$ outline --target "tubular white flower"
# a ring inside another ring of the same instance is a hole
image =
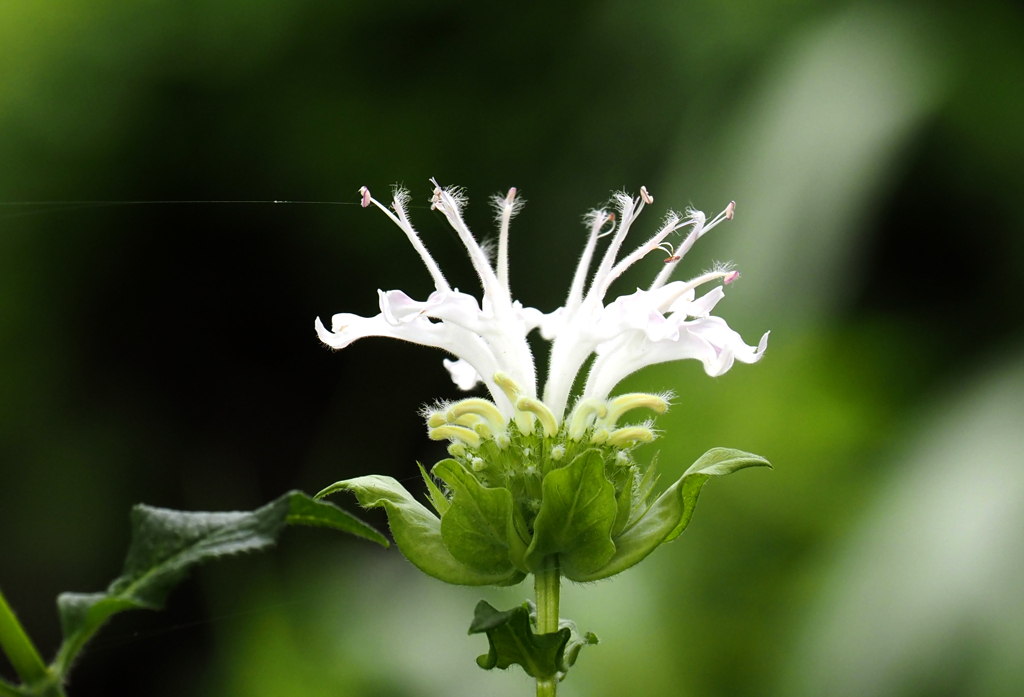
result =
[[[451,287],[407,218],[408,192],[396,187],[390,209],[374,199],[367,188],[360,189],[363,206],[376,205],[406,234],[433,279],[436,290],[424,301],[415,300],[399,290],[378,291],[380,314],[370,318],[345,313],[333,316],[331,332],[317,318],[315,327],[323,343],[338,349],[366,336],[391,337],[446,350],[456,358],[443,361],[457,387],[467,391],[483,381],[505,424],[514,420],[522,433],[541,428],[550,437],[561,427],[572,388],[584,363],[596,353],[567,435],[577,442],[593,427],[592,442],[624,443],[647,439],[632,430],[609,431],[615,420],[604,404],[615,387],[626,376],[649,365],[688,358],[701,360],[708,375],[717,376],[729,370],[735,361],[754,363],[766,351],[767,332],[756,347],[750,346],[721,319],[710,314],[724,295],[724,286],[739,278],[731,267],[718,267],[689,281],[670,281],[673,271],[699,238],[735,214],[735,201],[709,222],[701,211],[688,210],[684,218],[670,211],[657,231],[633,251],[619,258],[625,239],[644,208],[655,201],[644,187],[636,198],[620,192],[613,197],[617,212],[591,211],[585,219],[589,234],[564,305],[547,315],[513,300],[510,288],[508,244],[510,222],[523,205],[515,189],[493,199],[500,234],[495,267],[462,219],[466,199],[460,188],[442,188],[435,183],[430,206],[442,213],[463,242],[483,289],[482,301]],[[660,248],[669,255],[650,287],[604,302],[611,285],[633,264]],[[432,437],[507,440],[503,429],[491,415],[485,424],[432,427]],[[536,371],[526,335],[536,328],[552,344],[543,400],[537,399]],[[600,238],[612,237],[588,284],[588,277]],[[677,247],[667,240],[684,226],[691,230]],[[697,297],[698,287],[715,282],[716,286]]]

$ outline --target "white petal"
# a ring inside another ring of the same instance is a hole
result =
[[[451,378],[458,388],[464,391],[468,391],[474,388],[478,384],[483,381],[476,369],[466,361],[462,359],[454,360],[444,359],[443,364],[450,374]]]

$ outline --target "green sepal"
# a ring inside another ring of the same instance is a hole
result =
[[[428,491],[429,500],[434,508],[438,515],[442,516],[446,513],[450,506],[450,502],[431,477],[421,463],[416,462]]]
[[[687,526],[691,518],[702,487],[711,476],[721,476],[750,467],[771,467],[770,463],[762,457],[737,450],[722,448],[713,448],[702,456],[646,510],[634,515],[632,520],[614,540],[615,552],[605,565],[589,574],[577,574],[572,580],[583,582],[600,580],[621,572],[640,562],[660,545],[678,537]]]
[[[438,461],[431,472],[446,483],[454,493],[449,510],[441,516],[440,530],[445,546],[455,559],[477,572],[488,575],[507,575],[517,571],[510,559],[508,537],[508,528],[512,513],[512,496],[508,490],[500,487],[488,488],[481,485],[476,478],[454,459]]]
[[[568,466],[549,472],[542,481],[543,496],[540,510],[534,523],[534,535],[526,555],[526,565],[533,571],[543,570],[546,557],[558,554],[563,575],[571,580],[582,580],[607,564],[616,551],[610,534],[618,511],[614,487],[605,475],[604,460],[600,451],[592,449],[578,455]]]
[[[105,592],[88,594],[64,593],[58,597],[59,614],[65,638],[53,666],[56,676],[64,677],[81,648],[110,617],[122,611],[137,609],[161,609],[172,588],[185,578],[194,566],[216,558],[261,550],[272,546],[287,525],[324,527],[351,533],[387,547],[389,542],[378,531],[330,503],[316,501],[301,492],[293,491],[252,512],[185,512],[138,505],[131,510],[132,538],[122,575],[113,581]]]
[[[637,484],[636,480],[631,471],[629,476],[626,480],[622,489],[616,498],[616,503],[617,507],[615,519],[611,532],[613,538],[617,537],[625,527],[631,515],[633,508],[634,491]]]
[[[519,664],[530,677],[546,679],[556,678],[562,679],[575,662],[582,647],[599,643],[597,636],[589,632],[585,635],[580,635],[574,622],[560,619],[558,632],[546,634],[536,634],[536,608],[529,602],[502,613],[482,599],[476,607],[474,619],[469,629],[469,634],[486,633],[490,650],[477,658],[477,664],[482,668],[488,670],[495,668],[506,669],[515,664]]]
[[[446,547],[441,532],[441,520],[418,501],[393,477],[371,475],[337,482],[317,494],[318,499],[340,491],[347,491],[354,494],[363,508],[385,508],[391,532],[396,544],[407,559],[425,573],[448,584],[472,586],[491,585],[513,585],[522,581],[525,575],[510,565],[504,573],[485,574],[475,570],[458,561]]]

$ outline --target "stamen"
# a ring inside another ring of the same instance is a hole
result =
[[[668,408],[669,403],[664,397],[647,393],[628,393],[614,398],[608,402],[608,410],[607,415],[599,421],[601,426],[612,427],[626,413],[632,410],[642,408],[650,409],[658,414],[664,414]]]
[[[364,186],[359,189],[361,197],[361,207],[366,208],[371,204],[372,199],[368,187]]]
[[[505,425],[505,419],[496,406],[488,400],[481,398],[468,398],[452,404],[446,412],[447,422],[455,422],[460,417],[467,414],[472,414],[478,416],[487,421],[493,431],[498,432],[504,431]]]
[[[723,282],[726,286],[732,283],[740,277],[740,273],[734,270],[729,273],[724,277]]]
[[[541,422],[546,436],[550,437],[555,435],[558,430],[557,422],[553,414],[547,406],[540,401],[535,399],[523,396],[518,399],[516,403],[517,410],[530,412],[536,415]]]
[[[734,216],[736,207],[736,201],[731,201],[726,208],[724,213],[727,220],[732,220]]]
[[[645,186],[641,186],[640,191],[641,197],[645,204],[649,205],[653,204],[654,200],[652,196],[648,192]]]
[[[569,437],[573,440],[577,442],[581,440],[590,426],[594,418],[604,418],[608,410],[607,405],[603,400],[593,399],[586,399],[577,403],[570,417]]]
[[[436,440],[457,439],[474,448],[481,446],[482,440],[476,432],[463,426],[449,424],[428,430],[429,439]]]
[[[652,429],[644,427],[625,427],[614,431],[607,437],[607,445],[617,447],[630,443],[642,442],[643,443],[648,443],[654,440],[655,435]]]

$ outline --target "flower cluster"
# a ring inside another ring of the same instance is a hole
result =
[[[699,238],[735,214],[735,202],[709,221],[701,211],[668,212],[653,235],[626,255],[621,253],[626,236],[652,198],[643,186],[638,197],[616,193],[613,210],[595,210],[586,215],[587,240],[564,305],[547,314],[513,300],[508,277],[509,223],[523,206],[514,189],[493,199],[500,233],[494,263],[463,221],[466,198],[460,188],[442,188],[435,183],[430,207],[441,212],[463,242],[483,289],[482,300],[451,287],[408,218],[409,192],[397,187],[389,208],[361,188],[362,206],[377,206],[404,232],[434,280],[435,292],[421,302],[398,290],[378,291],[381,312],[372,318],[343,313],[333,316],[330,332],[317,318],[316,331],[325,344],[340,349],[363,337],[384,336],[443,349],[455,358],[443,361],[457,387],[467,391],[482,382],[491,395],[436,405],[424,411],[430,438],[449,441],[450,459],[437,464],[432,473],[447,485],[442,488],[423,472],[437,516],[421,506],[393,479],[373,476],[340,482],[329,490],[350,489],[365,506],[385,506],[399,547],[419,568],[445,581],[470,585],[514,583],[555,563],[565,577],[581,581],[602,578],[627,568],[682,530],[693,507],[683,497],[684,479],[651,503],[654,470],[634,462],[632,449],[657,437],[651,420],[625,424],[626,415],[639,410],[661,414],[669,407],[670,394],[611,394],[625,377],[647,366],[682,359],[698,359],[711,377],[726,373],[736,361],[753,364],[765,353],[767,332],[755,348],[711,312],[739,273],[728,266],[717,267],[688,281],[671,281],[675,268]],[[605,302],[611,286],[631,265],[660,250],[667,256],[650,286]],[[767,462],[755,456],[724,450],[710,452],[688,472],[698,488],[709,476]],[[527,335],[537,329],[551,344],[547,378],[541,395]],[[570,409],[570,397],[590,356],[594,358]],[[592,272],[601,239],[610,240]],[[676,245],[669,239],[683,230],[686,234]],[[589,510],[578,508],[583,491]],[[712,284],[713,288],[698,297],[697,289]]]

